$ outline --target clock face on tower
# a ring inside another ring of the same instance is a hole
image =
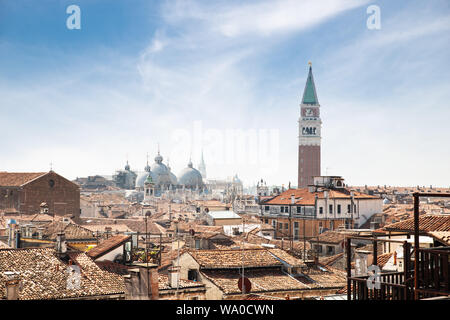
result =
[[[316,127],[303,127],[302,130],[302,135],[307,136],[314,135],[318,134],[316,132]]]
[[[313,110],[309,108],[305,109],[305,116],[313,116]]]

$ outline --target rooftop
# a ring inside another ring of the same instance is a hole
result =
[[[247,248],[243,250],[234,249],[218,250],[198,250],[189,252],[192,257],[198,262],[202,269],[239,268],[243,267],[250,268],[282,266],[286,264],[292,266],[302,266],[305,264],[300,260],[280,249],[252,248]]]
[[[116,294],[123,294],[125,289],[123,279],[117,275],[100,269],[88,256],[83,253],[79,253],[69,254],[70,258],[81,269],[81,281],[79,289],[71,289],[67,287],[69,275],[68,269],[68,265],[57,257],[54,249],[44,248],[31,248],[27,249],[0,249],[0,287],[0,299],[5,299],[5,284],[6,278],[3,271],[9,271],[19,273],[21,283],[19,291],[19,300],[42,299],[56,299],[75,298]]]
[[[18,187],[23,185],[37,178],[46,174],[48,173],[46,172],[25,173],[11,172],[0,172],[0,186],[5,186]]]
[[[131,236],[123,235],[117,235],[109,238],[108,239],[101,242],[96,246],[87,252],[87,255],[92,258],[95,259],[113,250],[118,247],[131,238]]]
[[[237,214],[232,211],[211,211],[207,213],[207,214],[214,219],[241,219],[241,217]]]
[[[308,188],[302,188],[298,189],[289,189],[267,201],[263,204],[282,205],[292,205],[291,196],[294,195],[294,201],[293,205],[304,205],[313,206],[315,203],[315,195],[320,199],[324,199],[325,197],[324,191],[328,191],[328,198],[333,199],[351,199],[350,191],[343,191],[347,189],[340,190],[328,189],[322,191],[314,192],[310,192]],[[354,192],[354,199],[381,199],[376,196],[372,196],[359,192]]]
[[[419,230],[427,232],[438,231],[447,232],[445,231],[450,231],[450,215],[431,214],[419,216]],[[414,232],[414,218],[413,218],[384,226],[381,230],[388,231],[405,231]]]

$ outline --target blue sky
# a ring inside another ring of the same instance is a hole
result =
[[[129,160],[132,169],[143,171],[148,152],[151,166],[159,144],[165,161],[170,157],[170,166],[176,175],[184,168],[191,157],[196,166],[203,148],[209,177],[223,178],[236,174],[249,186],[261,178],[272,184],[296,184],[297,168],[299,104],[306,79],[308,61],[312,62],[322,119],[322,173],[343,176],[350,185],[435,185],[449,187],[450,95],[450,4],[447,0],[415,1],[359,1],[353,0],[293,1],[122,1],[50,1],[0,0],[0,126],[2,134],[0,160],[0,171],[47,171],[52,161],[54,170],[70,178],[98,174],[110,175]],[[66,8],[74,3],[81,9],[81,30],[68,30]],[[369,30],[366,25],[368,5],[378,5],[381,11],[381,30]],[[244,140],[232,139],[233,134],[243,134]]]

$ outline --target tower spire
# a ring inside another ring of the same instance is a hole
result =
[[[316,91],[314,80],[312,72],[312,65],[310,61],[308,63],[309,67],[309,71],[304,91],[302,99],[302,104],[314,105],[318,105],[319,104]]]

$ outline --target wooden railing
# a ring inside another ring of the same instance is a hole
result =
[[[355,300],[406,300],[421,299],[433,297],[450,295],[450,283],[449,279],[450,275],[450,247],[434,248],[419,248],[418,278],[418,288],[414,289],[414,262],[409,251],[409,244],[405,243],[404,258],[404,272],[392,272],[380,274],[380,280],[378,289],[370,289],[367,282],[368,276],[360,276],[348,277],[348,283],[351,289],[349,290],[348,299]],[[417,292],[417,298],[413,293]]]
[[[417,290],[419,299],[442,295],[450,295],[450,283],[449,279],[450,267],[449,259],[450,255],[450,247],[440,247],[427,249],[423,248],[419,249],[418,278],[418,286]]]
[[[411,288],[410,281],[405,285],[405,272],[391,272],[389,273],[385,273],[380,275],[379,289],[369,289],[367,282],[368,276],[359,276],[350,278],[351,284],[351,300],[409,300],[413,299],[413,294]]]

